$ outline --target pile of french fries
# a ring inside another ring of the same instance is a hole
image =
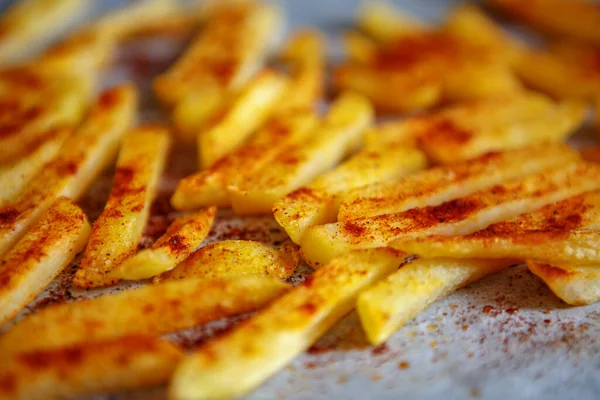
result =
[[[0,18],[0,323],[9,327],[0,338],[0,399],[53,399],[115,392],[168,384],[168,397],[177,400],[234,398],[250,392],[317,341],[342,317],[355,308],[369,342],[379,345],[434,302],[471,283],[522,262],[568,305],[586,305],[600,300],[600,150],[577,151],[565,142],[587,122],[590,102],[600,112],[600,8],[584,0],[531,1],[488,0],[489,6],[543,31],[548,39],[544,47],[534,48],[508,35],[477,6],[460,5],[438,26],[423,22],[386,3],[365,3],[357,18],[357,30],[343,34],[348,57],[331,72],[335,98],[328,102],[325,37],[314,28],[295,31],[281,47],[277,41],[285,18],[281,9],[267,2],[244,0],[217,2],[190,9],[169,0],[144,0],[104,16],[36,55],[25,54],[23,43],[43,43],[45,30],[54,30],[86,8],[83,1],[22,0]],[[132,37],[167,33],[196,35],[179,59],[153,81],[154,94],[171,116],[171,124],[138,125],[138,91],[130,82],[98,92],[97,87],[119,44]],[[179,181],[170,201],[178,216],[149,248],[139,247],[173,145],[176,141],[197,145],[197,171]],[[247,240],[207,241],[212,227],[220,222],[218,209],[230,207],[240,216],[271,215],[290,237],[277,245]],[[23,311],[68,265],[77,264],[72,284],[87,289],[112,286],[123,280],[137,282],[134,288],[50,306],[31,314]],[[256,312],[225,334],[210,339],[188,353],[164,335],[220,319]],[[77,203],[97,177],[114,164],[112,189],[100,216],[92,224]],[[289,282],[301,261],[311,266],[315,272],[295,288]]]

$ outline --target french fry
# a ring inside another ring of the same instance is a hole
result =
[[[424,168],[427,162],[425,156],[420,150],[401,146],[378,150],[364,150],[358,153],[334,169],[318,177],[309,185],[298,189],[285,196],[276,202],[273,208],[274,216],[278,223],[283,227],[294,242],[299,244],[305,231],[312,226],[319,225],[336,221],[339,208],[340,197],[346,192],[355,188],[375,183],[399,178]]]
[[[271,119],[243,146],[224,157],[206,170],[200,171],[182,179],[178,184],[171,200],[173,207],[179,210],[191,210],[214,205],[223,207],[231,204],[227,187],[244,181],[255,172],[275,158],[289,146],[304,139],[314,129],[318,120],[313,110],[298,110],[293,113],[289,113],[284,117]]]
[[[600,269],[598,264],[560,264],[556,266],[534,261],[527,261],[527,265],[530,271],[541,279],[550,289],[555,295],[568,304],[578,306],[588,305],[596,302],[600,300]]]
[[[80,15],[89,7],[89,3],[83,0],[64,0],[60,1],[38,0],[25,0],[16,3],[2,14],[0,21],[0,30],[2,34],[0,41],[0,63],[3,67],[22,61],[58,34],[65,30]]]
[[[198,161],[201,169],[208,168],[221,158],[239,148],[267,119],[277,106],[278,100],[285,91],[288,82],[283,76],[274,71],[264,71],[253,78],[231,104],[222,105],[213,120],[208,122],[206,127],[202,129],[198,135]]]
[[[436,115],[421,118],[422,126],[417,121],[415,128],[422,131],[419,137],[420,145],[430,159],[442,165],[477,157],[490,151],[510,150],[546,142],[562,141],[575,132],[586,120],[587,105],[577,101],[568,101],[557,103],[538,94],[529,94],[496,99],[473,102],[444,109]]]
[[[458,260],[442,258],[434,259],[419,259],[403,266],[396,272],[360,293],[356,305],[357,311],[363,328],[369,341],[373,344],[379,344],[387,340],[392,334],[427,308],[436,301],[447,296],[470,283],[477,281],[488,275],[497,272],[515,263],[507,260]]]
[[[132,257],[124,261],[111,275],[121,279],[133,280],[149,278],[174,268],[196,250],[204,240],[208,234],[215,218],[216,208],[211,208],[177,218],[169,227],[165,233],[148,249],[142,250]]]
[[[332,105],[324,121],[304,140],[293,144],[243,182],[228,187],[233,209],[240,214],[257,214],[270,212],[275,202],[280,198],[294,190],[308,183],[321,173],[336,165],[347,153],[356,147],[360,140],[364,129],[369,125],[373,118],[373,111],[368,101],[361,96],[351,93],[344,93]]]
[[[224,108],[227,101],[232,101],[231,98],[235,95],[215,85],[200,88],[197,92],[182,99],[174,106],[172,116],[173,122],[175,126],[175,133],[180,141],[186,143],[195,143],[199,131],[211,118],[218,114],[219,107]]]
[[[149,214],[151,204],[154,199],[170,147],[170,136],[167,128],[160,126],[144,126],[136,129],[123,139],[116,167],[112,190],[103,211],[94,224],[84,256],[73,280],[74,284],[81,287],[93,287],[111,285],[118,281],[117,276],[110,274],[126,259],[134,254],[141,239]]]
[[[137,98],[135,89],[127,84],[107,91],[101,95],[88,117],[80,128],[66,140],[57,159],[46,165],[31,181],[15,202],[7,204],[0,208],[0,258],[26,233],[32,224],[36,222],[58,197],[63,196],[76,200],[83,194],[89,185],[105,167],[109,165],[116,153],[123,134],[130,126],[135,116]]]
[[[435,206],[506,181],[578,161],[579,155],[567,145],[559,144],[543,144],[507,152],[487,154],[475,159],[447,166],[432,168],[394,182],[371,185],[351,191],[342,199],[338,219],[344,221],[360,218],[400,212],[416,207]]]
[[[181,58],[166,72],[154,80],[154,92],[161,101],[167,105],[171,106],[198,90],[215,85],[231,89],[238,89],[245,85],[253,74],[259,69],[274,37],[281,23],[281,16],[279,10],[268,4],[249,2],[232,2],[215,8],[214,13],[208,17],[208,23]]]
[[[403,36],[422,32],[431,29],[428,25],[414,17],[393,6],[389,3],[385,1],[370,1],[365,3],[359,11],[357,18],[358,26],[372,37],[382,42],[389,42]]]
[[[4,114],[0,123],[0,130],[2,134],[0,138],[0,163],[6,163],[13,162],[27,154],[40,143],[43,138],[52,130],[68,127],[75,128],[83,117],[87,109],[93,84],[88,78],[76,75],[68,77],[43,74],[27,71],[23,68],[0,72],[0,92],[0,96],[7,99],[3,101]],[[15,79],[17,83],[6,83],[7,79]],[[23,91],[13,91],[28,85]]]
[[[67,198],[59,198],[52,206],[41,220],[33,226],[28,234],[16,244],[14,248],[1,260],[0,283],[0,325],[12,318],[44,289],[72,260],[84,248],[91,229],[84,213]]]
[[[61,399],[78,397],[100,393],[113,393],[128,390],[157,386],[168,381],[175,368],[184,356],[183,351],[171,343],[149,336],[129,336],[98,342],[86,342],[55,349],[25,352],[12,355],[3,360],[0,370],[0,399],[23,400]]]
[[[508,258],[525,260],[529,259],[553,263],[592,263],[600,261],[600,255],[597,250],[600,245],[600,231],[596,229],[600,221],[600,192],[593,191],[566,199],[512,219],[496,223],[484,229],[465,236],[430,236],[408,240],[400,239],[389,244],[393,247],[411,254],[421,254],[430,257],[471,258]]]
[[[597,166],[582,162],[527,176],[523,178],[505,183],[439,205],[412,209],[399,213],[382,215],[375,217],[364,217],[353,220],[310,227],[302,238],[302,257],[312,266],[317,267],[324,265],[334,258],[350,250],[358,249],[382,247],[393,241],[400,239],[410,239],[424,235],[462,235],[469,234],[495,223],[538,209],[545,205],[571,197],[600,187],[597,180],[600,170]]]
[[[566,36],[600,45],[600,10],[594,1],[584,0],[532,0],[524,3],[518,0],[487,0],[487,4],[526,24],[556,36]]]
[[[70,129],[58,129],[50,132],[46,138],[43,138],[40,144],[28,154],[14,162],[8,164],[0,165],[0,202],[0,206],[9,202],[15,201],[17,196],[44,166],[58,156],[60,148],[64,142],[71,133]]]
[[[194,278],[201,278],[205,279],[240,276],[244,275],[267,276],[279,279],[286,279],[292,275],[298,265],[299,259],[298,247],[288,240],[278,246],[268,245],[260,242],[240,240],[225,240],[207,245],[199,249],[175,268],[155,278],[155,282],[163,280],[172,280]]]
[[[249,312],[261,307],[288,290],[289,285],[269,277],[247,276],[215,279],[186,279],[168,282],[101,296],[72,303],[61,304],[45,308],[17,323],[12,330],[0,337],[0,348],[3,354],[63,347],[75,344],[104,340],[130,335],[145,334],[158,335],[192,327],[204,323],[229,316]]]
[[[404,119],[387,121],[366,129],[364,134],[363,147],[369,150],[383,150],[392,147],[402,145],[406,147],[417,147],[417,140],[418,134],[417,130],[411,128],[411,124],[405,123]]]
[[[373,61],[377,50],[377,43],[370,38],[356,31],[348,31],[343,34],[342,39],[342,45],[345,51],[345,54],[350,63],[357,64],[367,64]]]
[[[295,32],[286,44],[280,55],[281,60],[291,68],[291,81],[277,108],[277,113],[281,114],[299,109],[314,108],[322,97],[324,91],[326,63],[325,58],[325,46],[324,39],[317,30],[304,29]]]
[[[396,270],[404,256],[400,253],[384,249],[350,252],[313,274],[306,282],[275,301],[226,335],[207,342],[183,361],[178,367],[171,382],[169,393],[171,399],[186,399],[231,398],[245,394],[257,386],[309,347],[333,325],[353,308],[356,297],[361,290]]]

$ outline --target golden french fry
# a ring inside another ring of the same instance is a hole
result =
[[[324,121],[306,139],[291,145],[243,182],[229,186],[230,197],[233,209],[240,214],[257,214],[270,212],[274,204],[278,199],[303,185],[308,183],[321,173],[329,169],[339,162],[349,151],[356,147],[361,138],[364,128],[369,125],[373,118],[373,111],[368,101],[360,95],[345,92],[332,105]]]
[[[252,79],[248,84],[230,104],[222,105],[212,120],[208,122],[206,127],[202,129],[198,135],[198,161],[201,169],[208,168],[221,158],[239,148],[267,119],[273,112],[277,106],[278,99],[284,94],[287,86],[287,80],[280,74],[274,71],[267,70],[262,72]]]
[[[486,0],[488,4],[508,15],[533,27],[558,36],[566,36],[600,45],[600,10],[596,2],[588,0],[532,0],[525,2],[517,0]]]
[[[400,212],[416,207],[435,206],[443,203],[510,180],[577,161],[579,157],[576,151],[564,144],[544,144],[507,152],[487,154],[472,160],[441,167],[432,168],[394,182],[377,184],[350,191],[342,200],[338,216],[339,220],[345,221],[360,218]]]
[[[289,113],[282,117],[273,118],[244,145],[221,159],[208,169],[200,171],[182,179],[178,184],[171,200],[173,207],[179,210],[190,210],[214,205],[219,206],[227,206],[231,204],[227,187],[245,181],[263,166],[267,164],[292,144],[303,140],[314,129],[318,120],[314,111],[310,110],[298,110],[293,113]]]
[[[468,196],[449,201],[440,205],[412,209],[399,213],[382,215],[374,217],[364,217],[353,220],[311,227],[302,238],[302,257],[312,266],[317,267],[350,250],[381,247],[399,239],[411,239],[424,235],[462,235],[469,234],[493,224],[588,191],[600,188],[600,166],[581,162],[563,167],[531,175],[476,192]]]
[[[16,3],[3,13],[0,19],[0,30],[3,34],[0,38],[0,65],[5,66],[22,61],[54,37],[61,33],[74,22],[76,18],[89,8],[89,2],[82,0],[64,0],[60,1],[42,0],[25,0]]]
[[[416,122],[414,129],[420,130],[419,140],[421,147],[430,159],[437,163],[448,164],[473,158],[492,151],[511,150],[542,143],[562,141],[575,132],[586,120],[587,104],[576,101],[567,101],[556,103],[549,99],[537,94],[528,94],[468,103],[444,109],[437,114],[422,118]]]
[[[304,284],[295,288],[246,321],[237,326],[230,334],[209,341],[183,361],[178,367],[173,377],[169,391],[170,399],[189,399],[230,398],[242,395],[253,389],[309,347],[333,325],[353,308],[356,297],[360,291],[397,269],[403,258],[401,253],[384,249],[350,252],[313,274]]]
[[[225,2],[225,4],[215,7],[213,14],[207,17],[208,23],[182,57],[166,72],[154,80],[154,92],[161,101],[172,106],[189,95],[208,86],[219,86],[235,89],[242,87],[260,67],[274,37],[275,37],[281,23],[280,11],[274,6],[262,3],[246,2]]]
[[[112,393],[135,389],[157,386],[168,381],[175,368],[184,356],[183,351],[171,343],[149,336],[128,336],[97,342],[85,342],[55,349],[31,351],[15,354],[3,359],[0,368],[0,399],[23,400],[39,400],[71,398],[100,393]]]
[[[458,260],[442,258],[434,259],[419,259],[403,266],[396,272],[360,293],[356,305],[357,311],[363,328],[369,341],[374,344],[379,344],[387,340],[392,334],[427,308],[434,302],[449,295],[459,289],[486,276],[497,272],[515,263],[504,260]]]
[[[530,271],[544,281],[544,282],[556,296],[568,304],[578,306],[586,305],[594,303],[600,300],[600,266],[597,264],[560,264],[556,266],[534,261],[527,261],[527,265]]]
[[[232,94],[215,85],[201,88],[195,93],[184,98],[174,106],[172,119],[176,129],[177,138],[182,142],[187,143],[195,143],[198,135],[198,131],[213,117],[218,114],[219,108],[225,107],[226,102],[231,100]]]
[[[141,239],[149,214],[151,204],[154,199],[170,147],[170,136],[167,128],[160,126],[144,126],[136,129],[123,139],[116,167],[112,190],[102,213],[94,224],[84,256],[73,280],[74,284],[81,287],[91,287],[111,285],[119,281],[116,275],[110,274],[126,259],[134,254]]]
[[[22,320],[11,330],[0,337],[0,348],[4,354],[61,347],[84,342],[90,342],[137,334],[163,334],[191,327],[214,320],[238,314],[249,312],[261,307],[288,290],[289,285],[271,277],[246,276],[214,279],[185,279],[163,283],[101,296],[90,299],[48,307]]]
[[[326,66],[325,55],[325,40],[317,30],[304,30],[296,31],[285,46],[280,57],[285,63],[290,65],[291,71],[291,80],[285,94],[281,99],[277,107],[277,113],[287,113],[298,109],[315,108],[322,97],[324,91]]]
[[[335,168],[318,177],[309,185],[298,189],[285,196],[276,202],[273,208],[274,216],[278,223],[283,227],[294,242],[299,244],[305,231],[312,226],[336,221],[339,208],[339,199],[349,190],[371,184],[396,179],[424,168],[427,161],[424,154],[420,150],[401,146],[396,146],[378,150],[363,150]]]
[[[417,138],[418,134],[417,130],[411,128],[411,124],[406,124],[403,118],[399,120],[392,120],[381,123],[373,127],[367,128],[364,135],[363,146],[365,149],[372,150],[384,150],[384,149],[401,145],[408,147],[417,147]]]
[[[95,106],[81,127],[71,136],[66,141],[62,147],[59,157],[47,165],[34,177],[16,201],[7,204],[0,208],[0,257],[4,255],[26,232],[32,224],[36,222],[58,197],[63,196],[76,200],[83,194],[89,185],[106,166],[113,160],[124,132],[129,128],[135,116],[137,98],[135,89],[129,85],[123,85],[107,91],[100,96]]]
[[[360,64],[368,64],[374,61],[377,48],[377,43],[371,39],[358,32],[352,31],[344,33],[342,37],[343,42],[342,42],[347,58],[351,63]]]
[[[199,247],[209,233],[216,214],[216,208],[211,208],[177,218],[169,227],[165,233],[148,249],[142,250],[132,257],[124,261],[111,275],[119,279],[137,280],[149,278],[170,270],[186,259]]]
[[[63,128],[75,128],[83,117],[89,104],[89,98],[93,85],[89,77],[75,75],[67,77],[48,74],[39,74],[27,68],[0,71],[0,92],[6,112],[4,113],[0,122],[0,163],[6,163],[13,162],[27,154],[40,143],[43,138],[52,130]],[[17,82],[6,82],[11,79]]]
[[[216,278],[245,275],[268,276],[280,279],[286,279],[294,273],[299,261],[298,247],[288,240],[277,247],[254,241],[236,240],[225,240],[207,245],[199,249],[174,269],[159,276],[155,281],[195,278]]]
[[[398,8],[394,7],[389,3],[385,1],[367,1],[359,11],[357,18],[358,26],[367,33],[376,39],[383,42],[389,42],[404,36],[429,30],[430,29],[426,24]]]
[[[33,226],[28,234],[16,244],[14,248],[1,260],[0,283],[0,325],[12,318],[44,289],[73,259],[80,252],[85,248],[90,231],[90,227],[86,217],[82,210],[66,198],[60,197],[50,208],[43,218]]]
[[[553,263],[592,263],[600,261],[600,255],[597,250],[600,245],[600,231],[596,228],[600,222],[600,192],[592,191],[546,206],[538,210],[504,221],[496,223],[484,229],[465,236],[431,236],[407,240],[400,239],[391,243],[390,246],[413,254],[421,254],[430,257],[475,258],[508,258],[525,260],[529,259]]]
[[[15,201],[19,194],[43,167],[58,156],[60,148],[64,142],[71,133],[71,129],[58,129],[49,133],[46,138],[42,138],[42,142],[28,154],[14,162],[8,164],[0,165],[0,206],[9,202]]]

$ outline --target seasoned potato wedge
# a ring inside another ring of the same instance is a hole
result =
[[[315,112],[310,110],[297,110],[293,114],[289,113],[284,117],[271,119],[244,145],[221,159],[208,169],[200,171],[182,179],[178,184],[171,200],[173,207],[179,210],[190,210],[214,205],[219,206],[227,206],[231,204],[227,187],[247,180],[255,172],[275,158],[291,145],[304,139],[314,128],[318,121]]]
[[[285,92],[287,81],[282,75],[274,71],[267,70],[262,72],[252,79],[248,84],[230,104],[221,105],[215,116],[198,134],[198,161],[201,169],[208,168],[220,159],[240,147],[267,119],[273,112],[277,105],[278,100]]]
[[[0,368],[0,399],[21,400],[39,400],[73,398],[100,393],[111,393],[156,386],[168,381],[175,368],[184,356],[183,351],[171,343],[149,336],[127,336],[104,341],[80,343],[55,349],[27,351],[11,355],[2,361]]]
[[[530,0],[526,2],[515,0],[486,0],[487,4],[520,21],[551,34],[559,36],[566,36],[600,45],[600,9],[595,1],[585,0]]]
[[[577,130],[586,121],[587,105],[581,102],[571,101],[557,103],[536,93],[468,103],[444,109],[438,113],[422,119],[414,124],[414,129],[420,130],[419,140],[421,147],[430,159],[437,163],[446,164],[473,158],[492,151],[510,150],[542,143],[563,141]]]
[[[294,143],[243,182],[228,187],[233,208],[238,214],[252,214],[269,213],[277,200],[292,191],[310,182],[317,176],[335,165],[360,142],[363,131],[371,122],[373,118],[373,111],[368,101],[360,95],[349,93],[344,93],[338,97],[332,105],[324,121],[304,140]]]
[[[430,29],[425,23],[395,7],[385,1],[367,1],[359,11],[357,18],[358,26],[372,37],[382,42],[389,42],[406,35],[426,31]]]
[[[50,208],[43,218],[33,225],[31,229],[0,262],[2,266],[0,270],[0,325],[12,318],[44,289],[73,259],[80,252],[85,248],[90,231],[90,227],[84,212],[68,199],[61,196]]]
[[[318,177],[309,185],[296,190],[277,201],[273,208],[274,216],[278,223],[283,227],[294,242],[299,244],[305,231],[312,226],[336,221],[339,208],[339,200],[342,195],[352,189],[370,184],[392,180],[407,175],[424,168],[427,162],[425,156],[420,150],[401,146],[397,146],[378,150],[363,150],[335,168]]]
[[[360,218],[400,212],[416,207],[435,206],[506,181],[578,161],[579,155],[567,145],[559,144],[543,144],[522,149],[499,153],[491,153],[472,160],[441,167],[432,168],[393,182],[371,185],[351,191],[343,197],[338,216],[339,220],[345,221]]]
[[[411,124],[405,123],[404,119],[397,119],[384,122],[372,127],[367,128],[364,134],[363,147],[369,150],[384,150],[384,149],[401,145],[408,147],[416,147],[418,133],[416,129],[412,129]]]
[[[283,113],[306,108],[314,108],[321,99],[324,91],[326,66],[325,55],[325,39],[317,30],[303,29],[295,32],[286,44],[279,57],[285,64],[290,66],[291,72],[291,79],[285,94],[278,103],[277,112]]]
[[[166,232],[148,249],[143,250],[125,261],[110,275],[120,279],[136,280],[149,278],[174,268],[196,250],[204,240],[208,234],[215,218],[216,209],[213,207],[177,218],[168,228]]]
[[[136,91],[132,86],[124,85],[107,91],[100,96],[95,106],[83,124],[62,146],[59,157],[46,166],[35,176],[16,200],[0,208],[0,258],[8,251],[44,213],[58,197],[63,196],[76,200],[83,194],[89,185],[105,167],[112,162],[124,133],[132,123],[135,116],[137,101]]]
[[[84,256],[73,280],[74,284],[81,287],[92,287],[109,285],[118,282],[117,276],[111,274],[123,261],[134,254],[141,239],[148,217],[151,204],[156,194],[158,184],[162,174],[170,146],[170,136],[167,128],[160,126],[144,126],[136,129],[124,138],[118,158],[111,192],[102,213],[94,224]]]
[[[172,114],[173,123],[176,129],[175,132],[178,140],[185,143],[195,143],[199,132],[208,122],[218,114],[219,108],[224,108],[227,101],[231,102],[232,97],[235,95],[217,86],[208,86],[200,89],[196,92],[182,99],[174,106]]]
[[[304,284],[295,288],[246,321],[237,326],[230,334],[209,341],[182,362],[174,374],[169,391],[172,399],[230,398],[246,394],[284,366],[300,353],[308,348],[338,320],[353,309],[356,297],[360,291],[397,269],[403,258],[402,253],[382,249],[348,253],[312,275]]]
[[[15,3],[3,13],[0,19],[0,30],[3,34],[0,38],[0,65],[5,66],[16,63],[21,62],[54,37],[63,32],[90,6],[89,2],[82,0],[63,0],[59,1],[47,0],[23,0]]]
[[[593,191],[566,199],[512,219],[496,223],[484,229],[465,236],[429,236],[405,241],[401,239],[391,243],[390,246],[409,253],[424,255],[431,257],[471,258],[508,258],[524,260],[528,259],[554,263],[574,263],[578,264],[600,262],[600,255],[597,249],[600,247],[600,191]]]
[[[578,306],[586,305],[594,303],[600,300],[600,266],[597,264],[558,264],[558,266],[546,264],[542,262],[531,261],[527,261],[527,265],[530,271],[541,279],[552,291],[555,295],[568,304]]]
[[[19,194],[47,163],[56,158],[63,143],[71,133],[71,129],[58,129],[50,132],[46,137],[41,139],[41,143],[28,154],[13,162],[0,165],[0,206],[8,202],[15,201]]]
[[[199,249],[175,268],[157,277],[154,281],[196,278],[216,278],[245,275],[268,276],[280,279],[286,279],[294,273],[299,261],[298,247],[288,240],[278,246],[274,246],[255,241],[235,240],[225,240],[210,244]]]
[[[375,345],[384,342],[396,331],[427,308],[434,302],[449,295],[455,291],[490,274],[497,272],[515,263],[504,260],[459,260],[442,258],[434,259],[419,259],[403,266],[396,272],[362,292],[358,297],[356,308],[363,328],[369,341]]]
[[[536,174],[495,186],[439,205],[413,209],[398,213],[369,217],[312,227],[304,235],[301,246],[303,258],[312,266],[317,267],[352,249],[383,247],[398,239],[410,239],[427,234],[448,235],[462,235],[471,233],[484,228],[491,224],[501,221],[532,211],[545,205],[577,195],[587,191],[600,188],[600,166],[582,162]]]
[[[154,80],[154,92],[161,101],[172,106],[189,95],[208,86],[216,85],[226,88],[237,89],[246,84],[250,78],[262,64],[273,38],[277,36],[281,20],[280,11],[272,5],[256,2],[224,2],[222,6],[214,7],[213,14],[207,17],[208,23],[184,54],[169,70]]]
[[[176,331],[225,317],[249,312],[261,307],[288,290],[289,285],[272,278],[252,276],[212,279],[187,279],[163,283],[101,296],[90,299],[48,307],[22,320],[11,330],[0,337],[0,348],[3,354],[7,354],[27,350],[37,350],[63,347],[78,343],[104,340],[128,335],[145,334],[161,334]]]

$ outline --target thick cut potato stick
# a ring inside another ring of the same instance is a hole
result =
[[[531,0],[524,2],[517,0],[485,0],[488,4],[514,18],[534,27],[556,36],[566,36],[595,44],[600,46],[600,9],[595,1],[585,0]]]
[[[215,7],[213,14],[208,16],[208,23],[182,57],[166,72],[155,79],[154,90],[158,98],[168,105],[174,105],[189,95],[208,86],[221,86],[225,88],[237,89],[245,85],[262,64],[273,38],[279,29],[281,18],[279,10],[272,5],[249,2],[230,3]]]
[[[363,328],[369,341],[374,344],[379,344],[387,340],[392,334],[427,308],[436,301],[451,294],[457,290],[490,274],[499,271],[515,263],[507,260],[458,260],[441,258],[437,259],[419,259],[403,266],[399,270],[360,294],[356,304],[357,311]]]
[[[20,86],[0,83],[0,96],[6,99],[2,101],[1,110],[3,115],[0,124],[1,135],[0,140],[0,163],[10,162],[22,157],[38,146],[43,139],[52,130],[69,127],[74,128],[78,125],[87,110],[90,95],[93,85],[92,80],[87,77],[75,75],[70,77],[34,74],[24,71],[13,70],[5,72],[5,76],[0,78],[17,79],[31,79],[29,88],[23,91],[12,92]],[[5,89],[8,93],[4,94]]]
[[[177,218],[169,227],[164,235],[159,238],[150,248],[141,251],[121,264],[112,275],[121,279],[133,280],[149,278],[174,268],[196,250],[204,240],[208,234],[215,218],[216,209],[212,207],[206,210]]]
[[[273,208],[274,216],[278,223],[283,227],[294,242],[299,244],[305,231],[312,226],[336,221],[339,208],[339,199],[346,192],[354,188],[402,177],[424,168],[427,162],[424,154],[417,149],[400,146],[377,150],[364,150],[358,153],[334,169],[320,176],[309,185],[296,190],[277,201]]]
[[[83,250],[89,236],[90,226],[84,213],[67,198],[59,198],[40,221],[33,226],[28,234],[16,244],[14,248],[0,261],[0,325],[12,318],[33,299],[72,261],[76,254]]]
[[[256,172],[245,181],[229,187],[231,201],[233,209],[240,214],[252,214],[269,213],[277,200],[287,194],[311,181],[320,174],[334,166],[360,142],[363,131],[373,119],[373,111],[368,101],[361,96],[351,93],[344,93],[332,105],[324,121],[304,140],[294,143]]]
[[[488,154],[472,160],[441,167],[432,168],[394,182],[376,184],[356,189],[345,195],[340,206],[338,219],[344,221],[360,218],[400,212],[416,207],[433,206],[461,197],[506,181],[577,161],[579,157],[576,151],[564,144],[545,144],[512,151]]]
[[[213,117],[218,114],[219,107],[224,107],[226,102],[230,100],[236,94],[227,92],[227,91],[217,86],[208,86],[200,89],[192,95],[190,95],[179,101],[173,108],[172,117],[176,135],[178,140],[185,143],[195,143],[200,129]]]
[[[600,300],[600,265],[596,263],[594,264],[558,264],[558,266],[546,264],[542,262],[531,261],[527,261],[527,265],[530,271],[541,279],[550,289],[555,295],[568,304],[577,306],[581,306],[595,303]]]
[[[358,26],[372,37],[382,42],[389,42],[406,35],[422,32],[431,29],[425,23],[395,7],[385,1],[367,1],[359,11],[357,18]]]
[[[524,260],[528,259],[554,263],[587,263],[600,262],[600,229],[600,192],[593,191],[566,199],[512,219],[494,224],[484,229],[465,236],[431,236],[409,240],[401,239],[391,243],[390,246],[410,253],[424,255],[429,257],[474,258],[508,258]]]
[[[202,247],[175,268],[155,278],[155,282],[163,280],[170,280],[194,278],[216,278],[247,275],[266,276],[281,279],[286,279],[292,275],[298,265],[299,259],[298,247],[291,242],[287,241],[278,246],[274,246],[255,241],[233,240],[224,240]]]
[[[325,59],[325,46],[324,39],[318,31],[306,29],[294,33],[280,55],[281,60],[291,67],[291,79],[285,94],[279,103],[276,112],[284,114],[298,109],[313,108],[318,104],[324,93],[326,64]]]
[[[184,355],[183,351],[171,343],[149,336],[128,336],[105,341],[80,343],[66,347],[37,351],[29,351],[11,355],[2,361],[0,368],[0,399],[21,400],[49,400],[71,398],[102,393],[111,393],[156,386],[167,382],[169,378]]]
[[[369,128],[365,131],[363,143],[363,148],[370,150],[384,150],[391,147],[402,145],[408,147],[417,147],[417,140],[418,132],[410,127],[410,124],[406,124],[403,119],[399,120],[390,120]]]
[[[282,75],[273,71],[265,71],[257,75],[231,103],[223,105],[221,110],[218,110],[213,120],[208,122],[198,135],[198,158],[201,169],[208,168],[218,160],[240,147],[269,117],[277,106],[277,101],[285,91],[288,82]]]
[[[60,129],[50,132],[48,136],[42,139],[42,143],[28,154],[12,163],[0,165],[0,202],[0,206],[8,202],[15,201],[18,195],[44,166],[58,156],[60,148],[64,142],[71,133],[70,129]]]
[[[447,235],[465,235],[484,228],[491,224],[498,222],[538,209],[545,205],[600,188],[600,167],[587,163],[581,162],[501,184],[439,205],[412,209],[399,213],[369,217],[312,227],[305,234],[302,241],[302,256],[311,265],[317,267],[352,249],[383,247],[393,241],[400,239],[411,239],[426,234]]]
[[[377,249],[350,253],[334,261],[308,278],[306,282],[272,303],[266,308],[238,326],[228,334],[208,342],[182,362],[174,374],[169,391],[171,399],[211,399],[236,397],[247,393],[282,368],[294,358],[309,347],[333,325],[353,308],[356,297],[360,291],[394,271],[402,261],[403,254],[385,249]]]
[[[104,286],[116,283],[118,278],[111,274],[123,261],[134,254],[141,239],[164,167],[170,146],[170,136],[167,128],[160,126],[145,126],[136,129],[124,138],[117,162],[112,188],[103,212],[94,224],[87,248],[73,281],[77,286],[86,287]]]
[[[528,94],[468,103],[444,109],[439,113],[424,117],[420,121],[414,121],[416,129],[421,131],[419,138],[420,145],[430,159],[437,163],[446,164],[473,158],[492,151],[510,150],[547,142],[560,142],[572,134],[585,122],[587,111],[586,104],[574,101],[556,103],[538,94]]]
[[[83,342],[88,342],[138,334],[162,334],[188,328],[220,318],[253,311],[288,291],[289,285],[273,278],[253,276],[214,279],[187,279],[167,282],[75,302],[48,307],[20,321],[15,327],[0,338],[0,348],[4,354],[29,350],[36,350],[61,347]]]
[[[16,3],[1,15],[0,22],[0,30],[2,34],[0,38],[0,65],[5,66],[22,61],[54,37],[63,32],[65,28],[71,25],[75,18],[84,12],[89,6],[89,2],[82,0],[62,0],[58,1],[48,0],[24,0]]]
[[[171,200],[173,207],[179,210],[191,210],[207,206],[227,206],[231,204],[227,187],[244,181],[256,171],[268,163],[293,143],[303,140],[316,126],[318,119],[314,111],[310,110],[298,110],[293,113],[289,113],[284,117],[272,119],[261,129],[244,145],[218,161],[210,168],[193,174],[182,179],[178,184]]]
[[[137,97],[133,86],[125,85],[109,90],[101,95],[97,103],[84,123],[62,146],[59,157],[46,166],[35,176],[16,201],[7,204],[0,208],[0,257],[6,253],[26,232],[33,223],[38,220],[58,197],[63,196],[76,200],[83,194],[89,185],[105,167],[112,162],[124,133],[130,126],[135,116]]]

